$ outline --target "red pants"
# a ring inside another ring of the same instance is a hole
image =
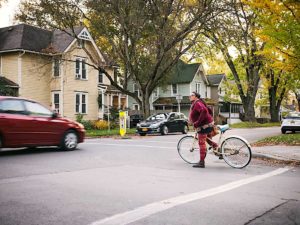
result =
[[[216,148],[218,145],[214,142],[210,140],[206,139],[208,138],[212,139],[212,136],[210,134],[206,134],[198,133],[198,140],[200,151],[200,160],[204,160],[206,156],[207,149],[206,148],[206,140],[210,146],[211,145],[214,148]]]

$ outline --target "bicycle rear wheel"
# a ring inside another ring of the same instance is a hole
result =
[[[190,164],[194,164],[199,163],[200,155],[199,147],[197,139],[196,139],[192,136],[186,136],[182,138],[179,141],[177,146],[178,152],[181,158],[186,162]]]
[[[250,162],[251,161],[252,155],[250,147],[245,141],[238,137],[228,137],[222,142],[221,149],[224,161],[230,166],[234,168],[243,168],[247,166]]]

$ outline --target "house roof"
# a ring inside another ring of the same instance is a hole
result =
[[[51,40],[53,48],[59,52],[64,52],[70,44],[74,41],[75,37],[74,37],[63,31],[59,30],[54,30],[52,36],[52,40]],[[79,27],[75,27],[74,29],[74,33],[77,35],[85,28],[81,26]],[[72,33],[70,29],[69,29],[66,31]]]
[[[52,33],[53,32],[49,31],[35,27],[24,24],[19,24],[21,25],[17,25],[8,27],[0,28],[0,51],[14,50],[17,49],[27,50],[39,52],[43,49],[47,47],[51,41]]]
[[[19,88],[19,85],[12,81],[6,78],[7,77],[0,76],[0,85],[3,85],[8,87]]]
[[[37,52],[43,52],[60,53],[64,52],[66,49],[72,42],[76,38],[64,32],[59,30],[51,31],[25,24],[21,24],[17,25],[7,27],[0,28],[0,51],[19,50],[25,50]],[[85,27],[76,27],[74,31],[77,36]]]
[[[188,64],[184,62],[181,60],[180,59],[176,65],[175,65],[171,71],[170,83],[172,84],[185,83],[189,83],[193,80],[195,75],[198,70],[198,69],[201,64],[200,63]]]
[[[218,86],[221,82],[225,76],[225,74],[210,74],[212,75],[207,75],[207,79],[209,83],[210,86]]]

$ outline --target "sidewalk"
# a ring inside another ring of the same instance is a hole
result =
[[[252,156],[258,158],[263,158],[276,160],[288,162],[293,162],[300,163],[300,146],[283,146],[285,145],[280,146],[276,145],[278,146],[263,146],[257,147],[253,146],[251,147],[252,151]]]

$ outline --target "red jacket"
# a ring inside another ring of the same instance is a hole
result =
[[[209,109],[199,100],[197,100],[193,102],[191,106],[189,118],[195,128],[202,127],[202,126],[213,122],[213,118],[209,111]]]

